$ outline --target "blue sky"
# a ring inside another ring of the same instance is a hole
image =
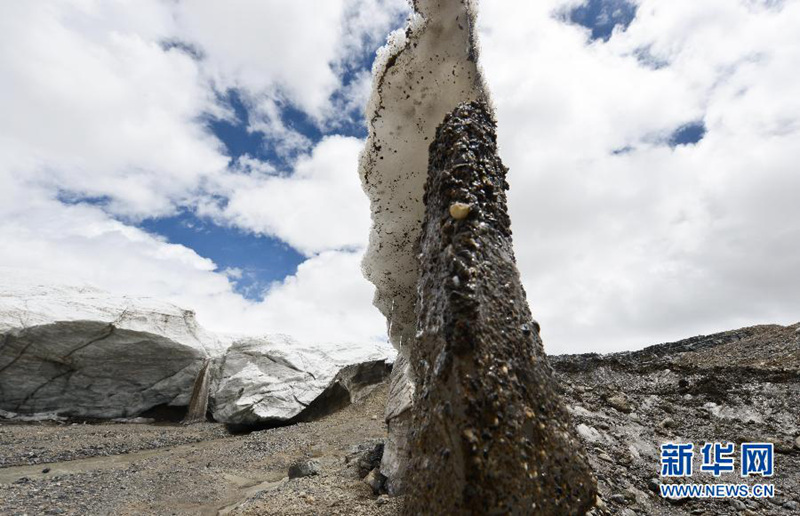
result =
[[[241,271],[241,277],[232,277],[237,292],[249,299],[261,301],[268,286],[296,273],[297,267],[305,260],[305,256],[277,238],[240,229],[230,225],[218,225],[212,218],[196,216],[192,210],[183,210],[179,215],[147,220],[140,224],[141,228],[162,236],[172,243],[181,244],[214,261],[220,271],[231,270]],[[229,118],[208,118],[208,128],[224,145],[226,154],[234,161],[246,155],[273,165],[277,174],[290,173],[293,161],[302,150],[286,155],[277,152],[273,141],[261,131],[251,129],[247,101],[237,89],[229,89],[219,95],[220,101],[229,108],[233,116]],[[566,13],[565,20],[589,29],[591,40],[607,41],[614,30],[625,30],[636,16],[636,6],[623,0],[589,0],[586,4],[575,7]],[[349,112],[334,128],[323,128],[290,101],[280,102],[280,117],[286,126],[307,138],[311,148],[317,145],[323,137],[333,134],[365,138],[367,129],[360,111]],[[374,43],[349,60],[342,75],[343,88],[334,93],[331,100],[335,103],[342,91],[361,73],[370,71],[377,47]],[[686,123],[666,138],[671,147],[697,143],[705,133],[703,121]],[[195,58],[199,52],[189,44],[173,41],[171,45],[191,53]],[[400,26],[403,19],[397,18],[395,26]]]
[[[254,300],[263,300],[264,291],[272,282],[279,281],[296,273],[298,265],[305,260],[304,256],[280,240],[273,237],[248,233],[232,228],[220,226],[208,219],[198,217],[188,211],[176,216],[144,221],[140,227],[148,231],[165,237],[172,243],[180,244],[192,249],[202,256],[212,259],[220,271],[228,271],[237,291],[246,298]]]
[[[180,214],[174,216],[144,220],[138,227],[167,239],[170,243],[181,244],[212,260],[220,271],[234,271],[235,276],[230,276],[236,291],[247,299],[261,301],[270,285],[296,273],[298,267],[307,257],[278,238],[241,229],[231,225],[220,225],[209,217],[201,217],[191,210],[182,210]],[[262,132],[252,128],[247,101],[238,89],[230,89],[218,94],[219,101],[231,110],[228,118],[208,117],[207,128],[224,146],[225,153],[233,163],[243,157],[254,158],[274,166],[276,175],[291,174],[292,164],[303,149],[287,154],[277,151],[275,142]],[[325,136],[340,135],[363,139],[368,135],[362,108],[342,114],[333,127],[321,127],[303,111],[288,101],[281,101],[279,115],[286,127],[307,138],[308,148],[316,146]],[[362,73],[369,73],[379,44],[373,43],[347,61],[342,70],[342,87],[332,95],[331,102],[337,104],[346,88]],[[172,40],[169,45],[191,54],[193,58],[203,57],[192,45]],[[395,18],[395,26],[401,26],[405,16]],[[83,202],[97,202],[102,204],[102,200],[79,199]]]
[[[624,0],[590,0],[569,10],[564,17],[571,22],[589,29],[591,40],[607,41],[611,36],[615,28],[619,27],[621,31],[628,27],[636,15],[636,5]]]
[[[220,271],[237,270],[236,277],[231,277],[237,292],[251,300],[262,300],[266,291],[271,284],[294,274],[306,257],[278,238],[218,224],[210,217],[198,217],[192,210],[184,210],[179,215],[146,220],[139,225],[143,230],[160,235],[172,243],[183,245],[214,261]],[[237,90],[228,90],[222,98],[234,115],[232,119],[209,119],[208,128],[224,145],[226,153],[233,162],[245,155],[273,165],[277,174],[289,174],[297,154],[283,155],[276,151],[273,142],[260,131],[250,129],[248,108]],[[282,103],[280,115],[286,126],[307,138],[311,147],[317,145],[323,137],[332,134],[366,138],[366,126],[362,118],[352,112],[333,130],[321,129],[304,113],[289,103]],[[357,72],[371,69],[371,62],[362,62],[362,69],[347,70],[343,84],[348,85]]]

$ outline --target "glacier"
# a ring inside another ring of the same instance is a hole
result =
[[[194,312],[173,304],[149,298],[114,295],[94,287],[22,269],[0,268],[0,410],[7,417],[29,418],[39,416],[107,419],[136,417],[158,406],[181,407],[189,405],[195,379],[207,363],[209,368],[209,408],[216,421],[239,425],[277,423],[299,417],[317,398],[339,385],[350,398],[357,397],[362,390],[384,379],[394,355],[390,346],[371,343],[302,343],[284,335],[236,336],[208,332],[197,322]]]

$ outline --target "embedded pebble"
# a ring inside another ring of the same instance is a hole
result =
[[[456,202],[450,205],[449,210],[451,217],[457,220],[462,220],[466,218],[470,214],[471,209],[470,205],[460,202]]]

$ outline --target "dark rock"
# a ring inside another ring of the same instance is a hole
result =
[[[364,478],[364,482],[371,488],[374,494],[378,494],[382,492],[384,488],[386,477],[380,473],[379,468],[375,468],[368,473]]]
[[[774,452],[780,454],[789,454],[794,452],[794,444],[792,441],[782,438],[777,438],[774,442]]]
[[[354,448],[345,458],[345,462],[354,466],[358,478],[363,479],[373,470],[380,467],[384,451],[384,442],[373,443],[364,443]]]
[[[676,424],[674,420],[668,417],[664,419],[659,423],[659,427],[666,429],[673,428],[675,428]]]
[[[610,498],[611,501],[620,504],[626,504],[627,500],[625,496],[621,494],[612,494]]]
[[[612,407],[622,412],[628,413],[632,412],[632,408],[630,403],[626,397],[622,394],[618,394],[608,398],[607,403]]]
[[[741,501],[736,499],[732,499],[731,501],[730,499],[730,504],[736,509],[741,511],[747,509],[747,506]]]
[[[312,476],[318,474],[320,469],[320,465],[318,461],[312,459],[310,460],[300,460],[291,465],[288,471],[288,475],[290,479]]]
[[[362,478],[370,472],[380,467],[384,449],[384,443],[380,443],[376,445],[359,459],[358,465],[360,474],[363,472]]]

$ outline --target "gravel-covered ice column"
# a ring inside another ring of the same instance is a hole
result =
[[[393,374],[386,416],[390,431],[381,471],[389,477],[388,487],[391,493],[401,491],[409,408],[413,393],[413,383],[408,376],[407,350],[415,335],[415,306],[418,275],[417,247],[424,210],[422,199],[428,160],[428,147],[442,118],[461,102],[487,98],[478,67],[474,30],[474,5],[470,0],[416,0],[406,29],[392,34],[376,60],[372,95],[367,110],[369,137],[361,158],[360,173],[364,189],[370,199],[373,224],[368,251],[363,262],[364,275],[376,286],[374,303],[387,318],[391,342],[400,350]]]
[[[430,162],[425,193],[426,210],[421,238],[419,296],[417,306],[419,332],[409,357],[417,384],[412,413],[410,447],[413,451],[406,488],[406,514],[582,514],[594,503],[596,491],[590,469],[561,400],[542,346],[537,323],[532,318],[513,255],[510,222],[506,206],[506,169],[497,154],[495,123],[485,103],[463,103],[444,119],[430,148]]]

